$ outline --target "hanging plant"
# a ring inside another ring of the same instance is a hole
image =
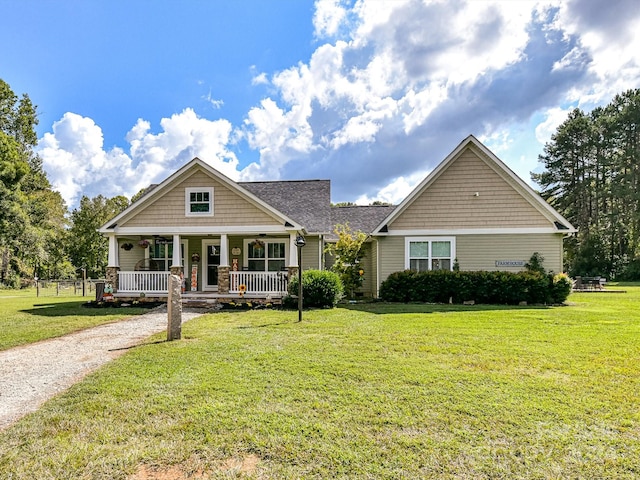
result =
[[[145,239],[138,241],[138,245],[143,248],[147,248],[150,244],[151,243],[147,240]]]
[[[133,248],[133,244],[129,243],[125,243],[120,247],[127,251],[131,250]]]

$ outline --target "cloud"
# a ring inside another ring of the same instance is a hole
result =
[[[351,9],[340,2],[316,2],[315,30],[325,35],[340,34],[339,26],[350,25],[351,31],[332,42],[319,45],[309,60],[272,75],[272,85],[277,91],[251,110],[245,120],[244,130],[251,147],[260,151],[260,162],[253,165],[242,175],[275,178],[332,177],[334,194],[340,197],[364,198],[418,172],[428,171],[470,133],[480,136],[503,130],[510,124],[526,123],[534,113],[563,103],[567,91],[589,81],[590,53],[580,45],[577,36],[558,27],[558,9],[540,5],[536,2],[428,2],[416,0],[386,2],[360,0]]]
[[[161,132],[153,134],[150,121],[140,119],[127,134],[128,150],[104,150],[101,130],[91,119],[67,113],[41,141],[41,155],[54,183],[69,201],[117,179],[109,193],[131,194],[150,183],[158,181],[196,155],[233,178],[245,180],[294,178],[331,178],[334,199],[397,202],[470,133],[487,141],[505,161],[517,164],[520,173],[534,170],[541,147],[572,107],[588,108],[608,102],[616,92],[637,87],[640,69],[640,13],[635,0],[611,0],[604,9],[600,0],[465,1],[395,0],[317,0],[313,19],[316,47],[310,57],[278,72],[260,72],[250,65],[251,84],[267,95],[246,112],[242,124],[233,126],[225,119],[213,121],[199,117],[190,108],[160,121]],[[245,145],[260,158],[242,169],[235,152]],[[223,102],[209,98],[215,108]]]
[[[232,127],[227,120],[212,121],[198,117],[192,109],[186,109],[182,112],[161,120],[160,124],[162,131],[156,134],[151,132],[151,124],[140,118],[128,133],[126,139],[130,146],[128,153],[118,147],[108,150],[104,150],[102,129],[91,119],[67,111],[59,121],[53,124],[52,132],[46,133],[40,141],[38,151],[52,184],[61,194],[69,206],[75,206],[82,195],[93,196],[101,194],[111,197],[115,195],[130,196],[151,184],[159,182],[196,156],[228,176],[238,179],[238,160],[228,148],[231,139]]]

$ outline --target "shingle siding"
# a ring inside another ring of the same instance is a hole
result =
[[[550,227],[553,223],[546,218],[475,152],[468,148],[442,172],[438,178],[389,225],[389,230],[463,228],[528,227]]]
[[[141,210],[132,218],[120,225],[124,227],[169,226],[231,226],[254,225],[279,225],[278,221],[220,182],[214,179],[198,168],[189,176],[163,195]],[[214,216],[193,217],[185,215],[185,189],[191,187],[214,187]]]

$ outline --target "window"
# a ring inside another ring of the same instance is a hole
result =
[[[410,237],[406,238],[405,251],[405,268],[416,271],[439,270],[452,270],[455,254],[455,237]]]
[[[262,241],[249,240],[246,247],[247,257],[247,266],[249,271],[281,271],[285,268],[286,262],[286,242],[272,240]]]
[[[162,238],[159,238],[154,240],[151,245],[149,254],[151,259],[154,260],[154,265],[161,271],[169,271],[172,264],[173,256],[173,242]],[[181,264],[184,269],[185,267],[185,262],[186,240],[181,241]]]
[[[185,189],[185,212],[186,216],[213,216],[213,188],[209,187],[197,187],[195,188],[189,188]]]

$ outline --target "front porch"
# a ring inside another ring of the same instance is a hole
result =
[[[287,294],[289,279],[298,272],[298,257],[295,242],[297,232],[265,234],[252,232],[248,234],[244,233],[234,235],[223,233],[216,235],[191,234],[153,235],[109,235],[109,263],[106,274],[107,283],[112,287],[115,298],[128,301],[142,298],[166,301],[170,274],[183,275],[182,293],[185,299],[232,301],[240,298],[270,301],[274,299],[280,299]]]

